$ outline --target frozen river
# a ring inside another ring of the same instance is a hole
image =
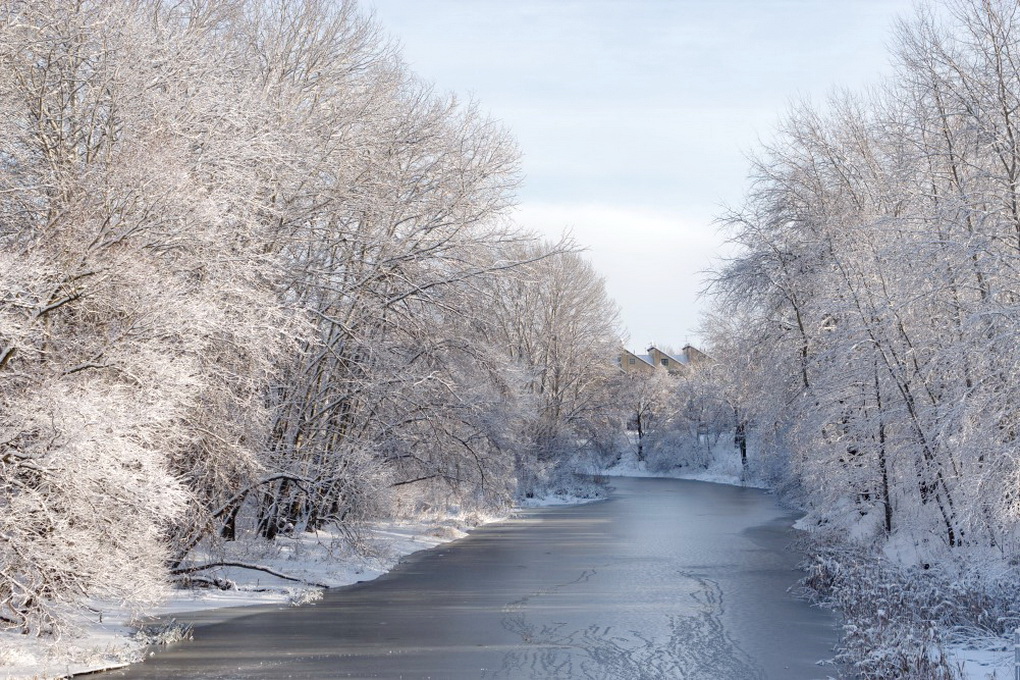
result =
[[[793,517],[777,507],[773,498],[761,491],[691,481],[619,478],[610,500],[590,505],[527,511],[517,519],[477,529],[466,539],[414,556],[379,580],[331,592],[317,605],[250,615],[197,629],[194,641],[178,645],[112,678],[349,678],[683,680],[813,680],[837,673],[815,663],[831,656],[836,636],[834,617],[793,598],[786,590],[796,582],[798,556],[789,550]]]

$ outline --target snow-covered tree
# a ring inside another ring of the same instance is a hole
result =
[[[779,450],[788,451],[787,466],[822,515],[827,507],[846,518],[848,507],[871,524],[875,533],[938,536],[942,546],[997,545],[1016,529],[1015,411],[1010,407],[1017,387],[1016,328],[1012,321],[1018,286],[1017,151],[1015,113],[1020,71],[1014,67],[1018,28],[1015,4],[1008,2],[961,2],[921,11],[898,29],[897,74],[884,86],[870,93],[834,95],[825,111],[806,105],[795,108],[783,123],[781,136],[754,164],[755,183],[745,206],[728,220],[745,252],[723,268],[715,284],[728,313],[741,313],[747,331],[735,342],[760,366],[759,377],[748,384],[743,409]]]
[[[624,418],[609,388],[617,370],[613,360],[619,345],[616,307],[605,291],[604,284],[590,263],[575,253],[548,244],[519,248],[509,257],[531,263],[517,269],[514,275],[497,280],[488,290],[492,317],[483,328],[487,341],[504,349],[510,362],[523,372],[527,414],[524,427],[527,445],[517,452],[517,463],[523,494],[531,493],[559,480],[563,471],[579,456],[590,455],[602,458],[616,454]]]
[[[0,316],[0,437],[4,550],[0,559],[0,616],[7,626],[39,632],[60,622],[71,602],[99,595],[146,602],[164,584],[168,525],[182,517],[184,505],[258,464],[251,443],[260,437],[260,385],[278,336],[275,293],[266,285],[261,254],[252,237],[258,230],[243,198],[251,189],[249,167],[255,150],[235,133],[250,104],[217,87],[229,79],[213,58],[213,14],[197,12],[184,17],[157,7],[103,3],[37,2],[11,6],[0,18],[0,194],[3,294]],[[219,97],[192,96],[204,86]],[[217,164],[203,156],[214,148]]]
[[[574,451],[612,438],[604,387],[616,313],[592,267],[563,247],[541,248],[505,217],[518,181],[516,145],[506,130],[454,96],[438,94],[408,71],[392,44],[354,2],[249,0],[172,3],[126,0],[31,0],[0,8],[0,545],[0,626],[34,633],[55,627],[92,596],[147,602],[209,542],[355,521],[392,512],[394,496],[429,505],[450,496],[481,505],[507,503],[534,462],[557,456],[555,441]],[[535,353],[519,355],[517,341],[531,343]],[[526,316],[516,320],[507,311],[518,303]]]

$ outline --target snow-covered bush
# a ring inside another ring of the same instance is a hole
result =
[[[897,678],[921,680],[958,678],[957,671],[946,658],[945,645],[952,641],[955,631],[985,635],[1002,636],[1015,629],[1020,620],[1020,607],[1009,584],[1017,579],[1017,573],[988,575],[973,567],[924,564],[907,567],[887,559],[877,550],[849,546],[836,539],[815,539],[808,541],[807,577],[801,582],[808,597],[820,604],[837,609],[843,617],[844,635],[837,658],[861,677],[871,680],[890,680]]]
[[[50,632],[71,620],[82,596],[122,601],[136,607],[153,604],[163,593],[167,552],[162,541],[167,525],[181,514],[187,497],[184,488],[168,471],[160,451],[143,441],[158,405],[121,386],[91,381],[74,387],[65,385],[40,386],[32,399],[21,403],[8,401],[0,421],[0,429],[22,433],[17,449],[9,449],[0,468],[0,544],[0,627],[32,633]]]
[[[166,646],[172,645],[185,640],[193,640],[193,629],[191,625],[180,623],[172,619],[142,626],[132,636],[134,640],[145,646],[157,645]]]
[[[707,468],[713,459],[711,440],[706,434],[700,437],[686,429],[660,432],[649,438],[645,458],[648,471],[662,472],[673,470],[694,470]]]

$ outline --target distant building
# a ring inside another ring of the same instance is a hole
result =
[[[635,372],[639,373],[650,374],[654,372],[655,368],[654,359],[648,354],[635,354],[626,349],[622,349],[618,358],[618,364],[624,372],[631,373]]]
[[[621,369],[626,372],[635,372],[650,374],[659,368],[664,368],[669,374],[680,374],[708,360],[708,356],[696,348],[688,344],[684,346],[680,352],[674,354],[663,351],[654,346],[650,346],[644,354],[637,354],[625,349],[621,350],[618,360]]]

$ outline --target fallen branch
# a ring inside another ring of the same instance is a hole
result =
[[[329,588],[329,585],[309,581],[296,577],[285,574],[263,566],[237,562],[217,562],[203,565],[184,567],[179,567],[171,570],[171,575],[175,576],[191,574],[202,571],[219,567],[232,567],[263,572],[282,579],[301,583],[314,587],[325,588]]]
[[[175,581],[189,587],[197,586],[200,587],[210,587],[225,591],[230,590],[237,590],[236,584],[232,581],[213,577],[195,576],[186,574],[184,575],[178,575],[175,579]]]

